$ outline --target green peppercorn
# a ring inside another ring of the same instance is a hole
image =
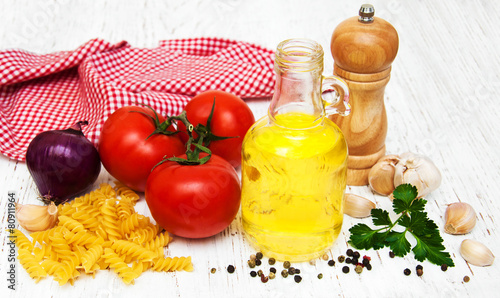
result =
[[[270,268],[270,272],[271,272],[276,274],[277,270],[276,272],[276,268],[272,267]]]
[[[390,251],[389,254],[390,258],[394,258],[395,256],[394,252],[392,251]]]
[[[343,263],[345,260],[345,256],[342,255],[341,254],[338,258],[339,263]]]
[[[464,276],[463,280],[466,284],[467,283],[470,281],[470,277],[468,276]]]
[[[319,273],[317,277],[319,278],[317,279],[322,279],[323,278],[323,274],[321,273]]]
[[[259,277],[263,275],[263,271],[262,270],[258,270],[257,274]]]
[[[335,265],[335,261],[332,259],[333,260],[329,260],[328,263],[329,266],[334,266]]]
[[[441,265],[441,270],[443,271],[447,271],[448,267],[448,265],[444,264]]]
[[[251,268],[255,268],[256,264],[255,260],[250,260],[252,259],[248,260],[248,262],[247,262],[249,267]]]
[[[261,261],[260,259],[256,259],[255,262],[255,264],[256,266],[260,266],[262,262]]]
[[[235,271],[235,267],[233,265],[229,265],[227,268],[227,271],[230,273],[234,273]]]
[[[347,273],[345,274],[349,273],[350,269],[348,266],[344,266],[342,269],[343,273]]]
[[[256,259],[260,259],[259,260],[263,258],[263,256],[262,252],[257,252],[256,255]]]
[[[405,268],[407,269],[404,269],[404,275],[409,276],[411,274],[411,270],[409,268]]]
[[[250,260],[251,260],[255,261],[256,259],[256,255],[255,254],[251,254],[250,256]]]
[[[251,277],[256,277],[257,276],[257,272],[253,271],[251,271],[250,274]]]
[[[271,272],[269,274],[269,279],[274,279],[275,277],[275,273]]]
[[[212,274],[216,273],[216,268],[211,268],[211,272]]]
[[[285,269],[281,271],[281,275],[285,278],[287,278],[289,274],[288,272],[289,271]]]
[[[268,261],[269,265],[274,265],[276,261],[274,258],[270,258]]]
[[[328,253],[327,255],[326,253],[322,255],[322,259],[326,261],[329,259]]]
[[[357,266],[356,264],[355,271],[356,273],[361,274],[361,273],[363,270],[363,266],[358,264]]]
[[[294,278],[294,279],[296,283],[300,283],[302,279],[303,278],[299,275],[295,275]]]
[[[347,249],[346,254],[348,256],[353,256],[353,250],[351,249]]]
[[[283,267],[286,269],[290,268],[291,265],[289,261],[285,261],[283,264]]]

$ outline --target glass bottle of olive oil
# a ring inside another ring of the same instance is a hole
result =
[[[266,255],[284,261],[305,261],[319,256],[334,243],[341,229],[343,220],[343,200],[346,183],[347,145],[342,132],[327,116],[334,114],[348,115],[349,111],[347,85],[338,77],[323,77],[323,50],[318,43],[305,39],[292,39],[280,42],[275,53],[276,87],[267,116],[259,120],[250,128],[243,142],[242,157],[242,221],[248,240]]]

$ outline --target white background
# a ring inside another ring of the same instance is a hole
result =
[[[18,286],[15,292],[8,290],[5,271],[7,260],[4,249],[1,257],[0,292],[15,297],[134,297],[138,296],[227,297],[452,297],[498,296],[500,269],[497,261],[493,266],[482,268],[469,265],[461,258],[458,249],[462,240],[471,238],[487,244],[495,255],[499,255],[500,189],[498,181],[500,172],[499,110],[500,67],[498,23],[500,8],[495,1],[435,1],[431,0],[413,1],[367,1],[375,6],[377,16],[390,21],[399,33],[400,45],[385,96],[389,125],[386,143],[388,153],[415,152],[429,156],[442,171],[443,181],[439,189],[427,197],[429,215],[442,229],[446,204],[459,201],[470,203],[478,214],[478,223],[469,235],[453,236],[441,232],[445,243],[457,266],[443,273],[437,266],[423,261],[424,275],[417,278],[414,268],[418,263],[411,254],[404,258],[389,259],[387,250],[361,252],[372,257],[373,270],[369,272],[343,274],[339,265],[332,268],[319,259],[314,266],[307,263],[295,266],[302,269],[303,281],[299,284],[279,277],[265,284],[249,276],[246,261],[253,251],[244,238],[239,216],[222,234],[208,239],[193,241],[177,239],[168,247],[167,254],[173,256],[192,255],[195,272],[156,273],[148,272],[138,278],[134,286],[126,286],[114,274],[102,271],[94,279],[87,277],[79,279],[74,286],[68,285],[61,287],[49,277],[35,285],[23,269],[18,271]],[[39,53],[74,49],[90,39],[99,37],[114,43],[124,40],[137,47],[154,47],[162,39],[209,36],[224,37],[252,42],[274,49],[279,42],[287,38],[304,37],[318,41],[325,48],[325,73],[332,73],[333,60],[329,54],[330,37],[335,27],[343,20],[357,14],[362,1],[272,1],[268,0],[158,1],[106,0],[102,1],[66,0],[0,0],[0,49],[19,48]],[[5,231],[7,191],[14,190],[20,203],[36,203],[37,191],[24,163],[6,159],[3,155],[0,159],[0,189],[2,222],[0,244],[5,249],[6,237]],[[346,251],[350,227],[359,222],[371,222],[345,217],[342,233],[329,254],[335,258]],[[387,208],[391,205],[386,197],[375,195],[366,187],[348,187],[347,192],[360,194],[376,202],[379,207]],[[249,104],[257,118],[266,114],[267,100],[250,100]],[[97,183],[113,181],[111,177],[103,170]],[[236,272],[230,276],[224,269],[230,264],[236,265]],[[150,214],[142,200],[137,207],[141,213]],[[411,277],[402,275],[405,268],[413,269]],[[461,281],[465,275],[472,277],[468,284]],[[318,272],[323,272],[324,279],[315,278]],[[212,267],[219,269],[216,274],[209,274]]]

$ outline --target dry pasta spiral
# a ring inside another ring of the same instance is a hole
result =
[[[52,276],[60,285],[71,284],[82,274],[90,274],[94,276],[99,270],[110,269],[117,273],[126,284],[131,283],[145,271],[151,269],[158,271],[193,270],[190,257],[164,258],[164,249],[171,240],[168,232],[162,232],[162,228],[152,223],[149,218],[136,212],[134,206],[139,196],[129,189],[122,185],[114,189],[108,184],[103,184],[97,189],[58,206],[59,210],[58,224],[49,230],[31,233],[29,238],[19,230],[15,230],[11,237],[16,237],[19,253],[18,257],[19,261],[33,279],[37,282],[42,278],[48,275]]]

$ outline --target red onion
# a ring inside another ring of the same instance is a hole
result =
[[[56,205],[66,201],[83,192],[89,189],[91,185],[95,182],[100,172],[101,164],[98,152],[91,142],[82,133],[81,126],[89,123],[84,121],[76,124],[65,130],[55,130],[43,132],[37,135],[31,142],[27,150],[26,157],[26,161],[28,169],[33,178],[43,200],[46,203],[53,201]]]

